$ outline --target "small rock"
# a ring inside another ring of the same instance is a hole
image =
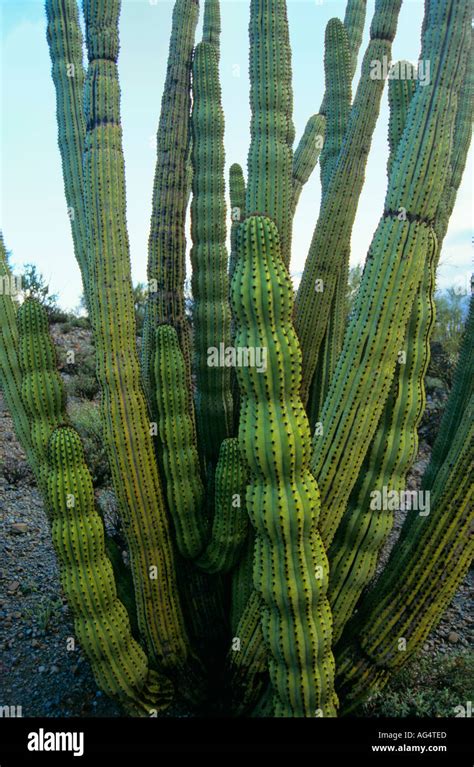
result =
[[[15,534],[23,534],[27,532],[28,532],[28,527],[27,523],[21,522],[16,522],[18,523],[13,523],[10,527],[10,531]]]
[[[38,667],[38,672],[40,673],[44,673],[46,671],[46,667],[43,665],[42,665]]]
[[[450,632],[447,638],[449,642],[454,644],[458,642],[460,638],[459,634],[456,632]]]
[[[21,613],[19,612],[13,612],[12,615],[13,618],[16,619],[20,619],[21,617]]]
[[[41,646],[40,642],[36,639],[32,639],[31,643],[31,647],[35,648],[39,648]]]
[[[50,670],[52,674],[56,674],[59,673],[60,668],[56,665],[52,665]]]
[[[8,583],[6,587],[7,592],[11,593],[15,593],[20,587],[20,583],[17,581],[13,581],[9,583]]]

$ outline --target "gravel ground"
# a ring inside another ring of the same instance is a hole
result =
[[[78,646],[71,650],[71,639],[74,635],[70,613],[61,592],[56,561],[45,514],[22,450],[16,439],[11,420],[0,396],[0,695],[0,705],[21,707],[22,716],[121,716],[120,708],[98,690],[89,667]],[[472,641],[473,618],[469,608],[474,589],[472,577],[468,577],[461,586],[441,622],[428,639],[422,652],[431,656],[467,647]],[[429,459],[429,446],[422,442],[417,461],[410,476],[409,487],[417,487],[423,470]],[[398,512],[394,527],[382,559],[383,563],[400,529],[402,518]]]

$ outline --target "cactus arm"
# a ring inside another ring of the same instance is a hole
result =
[[[358,56],[363,36],[366,14],[367,0],[348,0],[346,7],[344,19],[344,26],[347,32],[350,52],[350,78],[353,79],[357,66]]]
[[[351,111],[343,146],[313,236],[298,292],[295,308],[295,323],[303,354],[303,368],[302,399],[306,403],[318,356],[325,332],[338,275],[342,266],[349,260],[350,238],[360,193],[363,185],[367,158],[379,110],[384,84],[383,78],[372,77],[373,61],[382,61],[385,55],[390,62],[392,41],[395,35],[401,0],[377,0],[371,27],[371,38],[364,57],[361,78]],[[322,281],[323,290],[316,290],[317,280]]]
[[[404,67],[406,74],[406,78],[398,78],[390,79],[388,87],[389,115],[389,126],[388,130],[389,150],[389,155],[387,168],[389,176],[406,124],[408,112],[415,90],[416,82],[413,77],[414,73],[414,67],[408,61],[401,61],[395,66]]]
[[[65,396],[62,381],[57,369],[56,353],[49,334],[48,321],[46,311],[35,299],[27,298],[18,311],[17,319],[19,334],[18,354],[21,371],[21,398],[30,423],[31,444],[39,487],[44,497],[47,498],[47,481],[49,469],[47,455],[48,440],[53,430],[67,419],[65,409]],[[46,503],[46,513],[50,516],[50,509]]]
[[[31,439],[29,417],[21,397],[21,385],[22,377],[19,356],[19,337],[16,313],[16,307],[10,290],[6,289],[7,281],[11,286],[11,273],[8,266],[5,246],[2,234],[0,232],[0,318],[0,384],[7,406],[12,418],[16,434],[27,456],[29,462],[38,480],[39,476],[35,453]]]
[[[268,218],[255,216],[246,220],[239,231],[239,255],[232,286],[233,305],[238,328],[236,345],[267,349],[267,370],[258,372],[256,368],[240,367],[238,373],[242,402],[239,430],[239,439],[251,473],[251,482],[247,490],[247,508],[257,534],[253,584],[262,596],[262,627],[264,639],[270,651],[269,667],[275,696],[276,715],[297,716],[314,716],[317,709],[330,716],[335,714],[337,704],[332,687],[331,618],[326,598],[328,562],[315,525],[319,502],[317,485],[309,470],[309,427],[298,393],[301,374],[301,359],[295,333],[291,323],[293,293],[289,275],[281,257],[276,227]],[[268,450],[268,433],[273,446]]]
[[[46,0],[47,28],[47,36],[52,66],[52,77],[56,94],[56,113],[58,128],[58,143],[61,155],[65,194],[67,203],[76,258],[81,271],[86,301],[88,290],[88,265],[87,260],[85,212],[83,190],[83,166],[82,162],[86,127],[83,102],[85,75],[83,64],[83,39],[78,17],[77,0]]]
[[[350,111],[351,97],[351,59],[348,36],[345,26],[335,17],[329,21],[326,28],[324,61],[326,85],[326,137],[320,158],[322,201],[323,205],[336,166],[346,130]],[[311,418],[310,422],[313,426],[322,407],[342,344],[346,322],[346,299],[349,265],[349,253],[338,272],[326,330],[311,387],[307,410]]]
[[[471,144],[472,132],[472,106],[474,94],[474,32],[472,32],[469,54],[467,59],[465,76],[461,87],[453,139],[453,149],[451,157],[451,175],[450,182],[444,190],[440,207],[435,224],[438,239],[441,244],[446,234],[449,222],[455,203],[458,191],[466,164],[468,152]]]
[[[133,639],[126,609],[118,599],[112,567],[105,550],[103,522],[95,510],[92,480],[86,465],[79,435],[70,427],[61,426],[53,431],[49,440],[49,456],[48,499],[52,514],[52,538],[60,566],[60,580],[73,614],[75,631],[82,648],[90,661],[95,678],[100,688],[107,694],[119,700],[132,712],[145,714],[170,702],[172,689],[166,679],[160,692],[161,706],[156,697],[158,678],[155,672],[149,670],[146,656],[139,644]]]
[[[198,16],[198,0],[176,0],[173,12],[172,28],[166,76],[157,135],[157,153],[152,202],[152,213],[148,247],[148,264],[147,269],[149,288],[144,321],[142,356],[142,378],[148,399],[154,412],[153,351],[154,335],[157,324],[171,324],[177,331],[182,352],[185,358],[189,387],[191,382],[191,357],[189,331],[185,310],[184,286],[186,269],[185,264],[186,249],[185,228],[186,212],[189,194],[189,143],[190,139],[189,116],[191,105],[190,88],[192,53]]]
[[[135,323],[128,240],[126,229],[124,168],[121,135],[118,75],[117,71],[119,2],[112,0],[105,5],[94,0],[87,0],[84,5],[89,62],[86,86],[87,111],[89,116],[84,158],[85,194],[87,217],[90,287],[98,379],[101,387],[104,433],[114,486],[128,542],[137,605],[138,623],[150,656],[167,668],[182,669],[188,656],[188,646],[178,596],[171,541],[161,484],[156,465],[146,403],[140,383],[140,374],[135,342]]]
[[[231,693],[231,703],[233,715],[238,716],[248,713],[255,705],[269,680],[268,673],[268,652],[263,640],[261,620],[262,602],[260,594],[256,590],[251,589],[247,602],[235,628],[233,627],[233,638],[238,640],[235,650],[232,646],[228,654],[227,662]],[[253,567],[253,555],[250,561]]]
[[[333,18],[327,24],[325,36],[325,50],[324,61],[326,92],[326,137],[320,158],[322,193],[324,199],[332,176],[335,168],[346,130],[350,111],[351,99],[350,58],[349,40],[345,27],[339,19]]]
[[[297,206],[303,187],[308,180],[318,161],[323,146],[326,122],[324,115],[320,114],[315,114],[309,118],[302,136],[295,151],[293,161],[292,190],[292,211],[294,212]]]
[[[281,239],[281,247],[285,262],[289,264],[291,237],[292,172],[292,138],[293,131],[292,112],[291,63],[288,35],[286,4],[283,0],[251,0],[249,33],[250,45],[250,69],[251,139],[248,157],[248,178],[246,194],[246,210],[248,214],[259,213],[269,216],[276,223]]]
[[[161,325],[156,329],[155,352],[155,378],[157,390],[156,398],[161,459],[163,466],[168,504],[173,519],[178,548],[185,558],[194,558],[203,550],[206,540],[206,532],[205,518],[202,514],[204,491],[200,476],[199,458],[196,446],[192,419],[189,411],[185,364],[176,332],[172,326]]]
[[[234,272],[237,255],[237,231],[240,223],[245,216],[245,198],[246,194],[245,181],[243,171],[239,164],[235,163],[230,167],[229,174],[229,184],[231,215],[231,231],[230,238],[231,246],[229,264],[229,281],[231,281]]]
[[[474,319],[473,299],[471,297],[471,307],[467,322],[466,329],[459,358],[465,361],[464,366],[458,365],[450,397],[446,406],[440,426],[437,438],[432,450],[431,459],[423,478],[423,483],[426,488],[430,488],[434,483],[436,477],[448,454],[450,446],[464,416],[462,409],[458,404],[466,399],[468,393],[472,388],[472,383],[474,376],[474,369],[472,348],[474,333],[473,329]]]
[[[436,253],[434,237],[433,243],[411,314],[404,346],[406,360],[398,366],[378,427],[349,500],[348,506],[328,553],[331,565],[329,597],[333,614],[334,644],[339,639],[345,624],[352,613],[363,589],[373,577],[379,552],[393,524],[393,511],[387,510],[374,512],[371,507],[371,492],[385,487],[397,491],[403,488],[405,475],[416,454],[418,442],[417,429],[425,404],[424,378],[429,360],[431,330],[434,323],[434,303],[433,299]],[[415,89],[413,80],[391,79],[389,83],[389,99],[390,109],[388,174],[405,128],[408,111]]]
[[[303,186],[308,180],[316,166],[322,146],[322,142],[324,138],[324,120],[326,112],[327,98],[325,93],[318,115],[311,116],[306,125],[305,130],[295,151],[293,165],[293,192],[292,209],[294,214]],[[366,0],[348,0],[345,13],[344,24],[347,34],[350,50],[350,80],[354,75],[357,65],[358,54],[362,41],[366,12]],[[313,125],[316,120],[318,125]]]
[[[247,475],[246,467],[241,454],[237,438],[229,438],[222,442],[215,474],[215,510],[210,540],[204,552],[196,561],[196,565],[209,573],[228,572],[236,564],[248,531],[248,516],[244,505]]]
[[[255,541],[255,535],[252,527],[250,525],[242,554],[232,573],[231,592],[232,590],[231,607],[231,625],[233,636],[238,636],[237,630],[238,625],[253,591],[253,564]]]
[[[474,410],[473,377],[469,388],[459,400],[460,391],[452,391],[450,396],[462,413],[445,458],[431,486],[429,514],[424,516],[409,513],[383,573],[361,603],[355,620],[348,624],[338,647],[339,657],[339,686],[345,691],[348,711],[371,690],[384,685],[392,672],[398,668],[421,647],[429,632],[437,623],[468,569],[474,550],[472,535],[474,487],[472,483],[474,432]],[[465,365],[472,364],[473,321],[474,303],[471,298],[470,319],[465,333],[469,338],[468,351],[460,356],[458,371]],[[399,639],[405,639],[404,652],[400,652]],[[428,489],[423,480],[422,490]]]
[[[361,472],[362,481],[360,487],[356,484],[353,495],[328,553],[331,565],[329,597],[333,613],[335,643],[338,639],[346,622],[353,612],[359,597],[374,575],[378,554],[393,524],[393,510],[372,510],[371,495],[374,490],[382,492],[385,486],[390,491],[399,491],[405,488],[405,476],[417,453],[418,441],[417,429],[425,407],[424,378],[429,360],[430,338],[435,316],[433,298],[435,278],[434,262],[437,248],[433,247],[413,307],[405,340],[406,362],[400,365],[396,375],[371,447],[366,457],[365,467]]]
[[[429,360],[430,339],[435,317],[434,291],[436,266],[441,251],[443,234],[446,230],[445,217],[449,218],[462,174],[459,170],[459,156],[466,158],[470,137],[470,106],[466,109],[465,99],[472,87],[472,70],[469,65],[461,88],[455,123],[451,159],[451,178],[442,194],[434,225],[435,230],[441,237],[427,264],[413,307],[404,347],[407,351],[406,364],[400,365],[371,448],[364,461],[362,488],[355,486],[349,506],[329,552],[331,565],[330,600],[333,612],[335,642],[339,638],[343,626],[352,612],[363,588],[373,577],[378,552],[392,526],[393,512],[386,510],[374,513],[370,508],[370,492],[385,486],[391,490],[403,490],[405,476],[416,455],[418,442],[417,428],[425,406],[424,378]],[[413,80],[392,79],[389,83],[390,120],[389,125],[390,155],[388,165],[390,171],[405,126],[409,107],[415,89]],[[440,431],[450,446],[462,413],[455,395],[456,405]],[[410,532],[412,513],[403,528],[401,539]],[[474,375],[467,363],[462,374]],[[411,67],[407,62],[402,62],[405,67]],[[430,469],[435,465],[432,457]],[[469,131],[464,130],[469,122]],[[443,204],[448,197],[450,203]]]
[[[220,46],[221,24],[220,4],[219,0],[205,0],[204,9],[203,28],[202,41],[213,45],[217,60],[219,62]]]
[[[216,463],[221,442],[232,433],[232,403],[230,383],[230,369],[220,360],[214,361],[209,357],[213,350],[220,352],[222,343],[225,349],[231,346],[228,265],[226,245],[226,211],[224,187],[224,121],[221,106],[217,61],[213,47],[208,43],[200,43],[196,48],[193,66],[193,105],[192,118],[193,144],[193,197],[191,205],[191,230],[193,245],[191,249],[194,329],[195,368],[197,389],[196,412],[198,439],[203,452],[205,464]]]
[[[344,346],[323,410],[323,437],[315,434],[312,467],[321,489],[322,507],[320,527],[326,546],[331,542],[373,435],[390,387],[398,351],[402,348],[405,329],[427,256],[435,235],[430,222],[434,219],[448,171],[451,137],[466,41],[464,8],[456,5],[449,25],[441,8],[430,17],[430,24],[440,29],[441,51],[434,59],[436,90],[418,87],[411,104],[406,127],[396,155],[385,202],[385,211],[371,246],[354,312],[345,337]],[[354,460],[339,462],[341,444],[345,455],[352,455]],[[415,179],[423,179],[421,194]],[[379,332],[384,341],[383,345],[377,342]],[[377,327],[377,339],[371,335]]]

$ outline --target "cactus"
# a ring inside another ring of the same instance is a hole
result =
[[[223,116],[219,76],[221,18],[219,0],[204,0],[202,42],[193,45],[200,7],[197,0],[175,0],[165,85],[160,114],[148,255],[148,287],[141,362],[138,358],[125,203],[125,180],[117,64],[120,0],[83,0],[88,66],[83,66],[81,25],[75,0],[46,0],[46,16],[64,184],[74,246],[92,326],[105,441],[130,561],[126,568],[98,513],[80,439],[68,422],[65,399],[45,313],[34,300],[17,301],[8,288],[11,279],[4,243],[0,239],[0,380],[5,400],[42,494],[59,563],[62,587],[71,607],[77,638],[90,662],[98,685],[130,714],[145,716],[167,707],[178,692],[202,711],[258,716],[334,716],[350,712],[417,652],[466,573],[473,550],[468,531],[472,518],[472,299],[457,374],[421,490],[431,495],[428,516],[409,513],[383,572],[374,580],[378,555],[392,524],[393,512],[371,508],[372,493],[385,487],[402,491],[417,449],[417,429],[425,404],[423,380],[428,362],[436,268],[470,145],[473,60],[468,3],[426,3],[421,55],[432,63],[429,88],[413,79],[390,79],[388,186],[383,213],[365,261],[362,283],[350,318],[344,316],[350,238],[384,86],[383,77],[373,76],[373,64],[390,57],[401,0],[376,0],[369,40],[352,104],[351,89],[365,22],[366,0],[348,0],[344,20],[330,19],[325,38],[325,94],[294,149],[292,71],[286,3],[250,0],[250,141],[246,179],[238,164],[230,166],[230,255],[227,246]],[[289,274],[293,218],[300,194],[320,158],[323,201],[295,302]],[[186,220],[191,211],[192,318],[185,314]],[[244,355],[259,351],[261,364]]]
[[[193,108],[191,118],[193,134],[193,197],[191,205],[191,227],[193,243],[191,258],[193,269],[192,287],[194,300],[193,315],[195,334],[195,365],[197,386],[196,409],[198,436],[205,462],[215,463],[221,441],[230,435],[232,426],[232,402],[230,394],[230,368],[221,362],[210,358],[210,352],[220,353],[221,346],[226,350],[231,346],[230,309],[228,301],[228,259],[226,247],[224,179],[223,115],[220,103],[220,91],[216,53],[212,44],[201,42],[196,48],[193,65]]]
[[[245,221],[239,234],[239,254],[232,285],[233,305],[237,323],[236,343],[266,349],[268,357],[266,372],[244,367],[237,370],[242,399],[239,429],[239,439],[249,465],[252,479],[247,491],[247,508],[256,532],[256,547],[254,567],[254,585],[262,596],[262,626],[264,639],[271,651],[270,674],[274,691],[275,716],[312,716],[317,709],[330,716],[335,714],[337,704],[333,691],[333,664],[331,652],[331,619],[326,598],[328,565],[323,547],[316,529],[319,500],[317,485],[309,470],[310,440],[309,426],[298,393],[301,376],[301,359],[296,335],[291,324],[292,302],[291,284],[281,256],[277,230],[273,223],[263,217],[251,217]],[[267,434],[272,447],[267,451]]]
[[[103,523],[95,509],[92,479],[85,463],[83,451],[79,436],[71,427],[60,426],[53,431],[49,439],[48,454],[50,469],[48,480],[48,497],[52,512],[52,538],[61,568],[61,583],[73,612],[75,633],[90,661],[97,683],[106,693],[123,701],[130,711],[150,713],[160,707],[166,707],[172,695],[172,688],[167,680],[160,679],[148,666],[146,654],[132,636],[128,616],[125,608],[118,598],[111,564],[105,552]]]
[[[154,360],[154,332],[158,323],[171,324],[177,332],[186,364],[189,386],[191,379],[191,358],[189,330],[185,314],[185,300],[184,293],[186,244],[185,231],[186,210],[189,196],[189,153],[190,131],[188,118],[191,102],[190,91],[191,66],[195,32],[198,16],[198,0],[179,0],[174,6],[166,79],[164,87],[157,137],[157,154],[152,203],[152,215],[148,246],[148,296],[146,306],[143,335],[142,366],[142,378],[149,401],[153,410],[155,389],[152,375]]]

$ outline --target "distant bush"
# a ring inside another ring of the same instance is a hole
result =
[[[111,477],[103,435],[102,425],[99,412],[99,406],[90,402],[84,402],[71,405],[69,409],[69,414],[72,423],[82,438],[87,464],[92,476],[95,488],[110,485]]]
[[[464,326],[468,305],[468,301],[467,294],[459,291],[454,286],[442,291],[437,291],[435,295],[436,317],[432,340],[440,343],[452,366],[456,363],[464,330]]]

